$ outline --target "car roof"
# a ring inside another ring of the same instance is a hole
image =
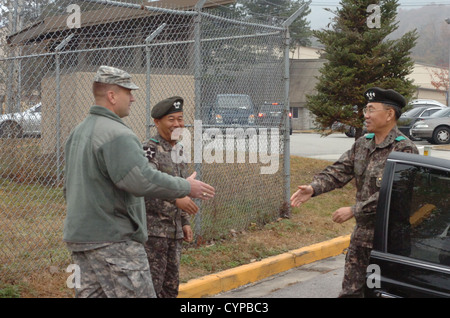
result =
[[[429,99],[417,99],[410,101],[410,103],[408,104],[415,105],[434,105],[443,107],[447,107],[448,106],[435,100]]]
[[[408,110],[401,114],[404,117],[403,115],[409,115],[412,113],[414,113],[414,115],[418,115],[428,110],[432,109],[436,109],[440,110],[445,108],[444,107],[430,105],[426,106],[415,107]]]
[[[418,155],[419,154],[415,154],[400,152],[394,152],[396,151],[390,153],[387,160],[390,161],[394,161],[400,163],[409,163],[416,164],[418,163],[424,166],[430,166],[441,167],[445,169],[450,169],[450,160],[435,157]]]

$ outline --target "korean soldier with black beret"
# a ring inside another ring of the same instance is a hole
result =
[[[354,178],[356,182],[356,202],[353,206],[340,208],[332,214],[333,222],[342,223],[354,217],[356,222],[351,238],[346,259],[344,277],[340,297],[363,297],[366,273],[373,240],[375,216],[382,176],[387,158],[392,151],[412,153],[418,154],[418,149],[410,140],[399,131],[396,124],[402,109],[406,104],[405,98],[394,90],[374,87],[369,89],[364,93],[367,103],[363,110],[368,134],[356,140],[351,149],[346,152],[334,163],[315,176],[309,185],[301,185],[291,198],[291,205],[297,207],[311,198],[344,186]]]
[[[194,238],[190,225],[189,216],[199,211],[197,206],[189,196],[174,200],[165,200],[149,197],[145,198],[147,218],[148,240],[145,244],[151,271],[153,284],[158,298],[174,298],[178,296],[179,278],[179,270],[182,244],[183,240],[190,241]],[[184,126],[183,107],[184,100],[178,96],[174,96],[161,101],[154,106],[151,113],[158,132],[143,145],[149,163],[157,169],[170,175],[184,178],[188,177],[186,160],[184,159],[183,146],[177,141]]]

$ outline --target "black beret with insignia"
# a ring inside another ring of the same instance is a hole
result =
[[[163,100],[159,102],[153,107],[151,112],[151,116],[156,119],[159,119],[169,114],[177,112],[182,112],[183,110],[183,102],[184,104],[183,98],[182,98],[178,96],[174,96]]]
[[[406,101],[404,97],[400,94],[394,90],[390,89],[385,89],[374,87],[367,90],[364,94],[368,102],[377,102],[382,103],[401,108],[405,107]]]

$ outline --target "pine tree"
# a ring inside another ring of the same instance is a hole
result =
[[[416,89],[412,81],[406,78],[413,70],[414,63],[410,55],[411,50],[415,45],[417,38],[416,30],[405,33],[400,39],[387,39],[388,35],[398,28],[395,20],[398,4],[398,0],[380,0],[378,6],[371,12],[369,5],[373,4],[375,0],[340,0],[341,7],[336,10],[331,29],[314,31],[314,34],[325,47],[323,56],[327,61],[320,70],[319,81],[316,86],[317,94],[307,96],[307,107],[316,117],[316,123],[323,132],[336,121],[355,127],[357,132],[355,138],[361,137],[364,119],[362,109],[367,104],[363,94],[369,87],[378,87],[396,90],[408,99],[412,97]],[[379,8],[379,21],[375,18]]]

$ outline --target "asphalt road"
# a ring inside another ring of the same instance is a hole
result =
[[[295,133],[290,136],[290,155],[334,161],[338,159],[345,151],[349,150],[354,142],[354,138],[350,138],[342,133],[335,133],[325,137],[323,137],[319,134],[309,133]],[[418,148],[420,154],[423,155],[425,146],[432,147],[430,154],[431,156],[450,160],[450,151],[442,150],[437,150],[435,146],[430,144],[426,141],[416,141],[415,143]]]

